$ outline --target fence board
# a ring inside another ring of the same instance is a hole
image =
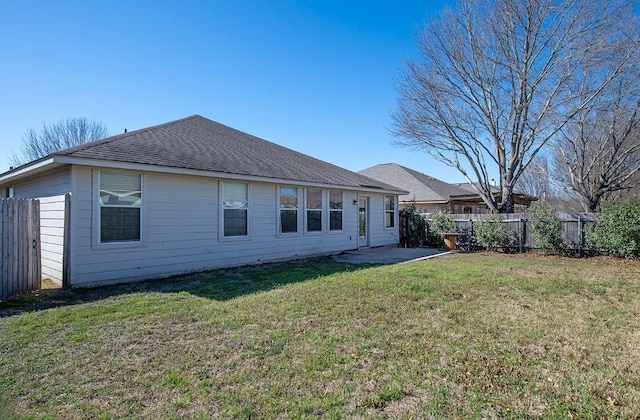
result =
[[[2,199],[0,207],[0,299],[4,300],[40,289],[41,285],[41,271],[39,229],[39,201],[34,199]]]
[[[1,222],[0,235],[0,249],[2,249],[2,253],[0,256],[0,299],[4,300],[8,298],[8,273],[9,275],[8,266],[8,244],[9,242],[7,237],[9,231],[4,229],[4,226],[8,226],[8,203],[4,200],[0,200],[0,218]]]
[[[29,246],[27,233],[29,229],[26,230],[20,229],[27,224],[27,203],[23,200],[18,200],[18,220],[19,224],[18,226],[19,244],[18,242],[19,249],[17,258],[18,260],[18,275],[15,280],[18,292],[21,295],[26,294],[28,287],[29,280],[28,273],[28,252]],[[25,277],[22,279],[19,277]]]

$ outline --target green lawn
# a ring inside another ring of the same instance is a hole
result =
[[[0,397],[0,418],[228,418],[459,417],[472,418],[521,417],[590,418],[635,417],[640,411],[640,263],[607,259],[579,259],[478,253],[453,255],[424,261],[380,267],[342,265],[324,259],[232,269],[132,285],[48,294],[0,304]]]

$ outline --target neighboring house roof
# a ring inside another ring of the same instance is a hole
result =
[[[482,200],[474,184],[466,183],[450,184],[419,172],[394,163],[389,163],[378,165],[359,171],[359,173],[383,182],[389,183],[409,192],[399,197],[400,201],[422,203],[446,204],[452,201],[459,202],[467,201],[481,203]],[[515,203],[529,205],[538,198],[514,191]],[[500,196],[500,189],[495,186],[491,186],[492,194]]]
[[[165,168],[176,168],[250,177],[266,178],[275,180],[379,190],[400,193],[405,192],[382,181],[373,179],[237,130],[198,115],[194,115],[183,119],[110,137],[56,152],[51,155],[0,175],[0,181],[50,163],[79,163],[116,162],[132,164],[152,165],[161,171]]]
[[[513,191],[513,196],[515,204],[523,204],[528,206],[531,205],[531,202],[538,200],[538,197],[529,195],[518,191]],[[478,195],[478,191],[475,185],[470,183],[463,183],[459,184],[453,184],[468,191],[468,194]],[[501,194],[500,188],[492,184],[491,189],[493,195],[499,197]]]
[[[449,201],[451,196],[464,195],[469,195],[469,191],[455,185],[451,184],[394,163],[381,164],[359,171],[360,174],[394,185],[410,192],[400,196],[400,201],[431,202],[440,202],[445,203]]]
[[[451,184],[467,191],[467,194],[478,194],[478,190],[475,184],[473,183],[458,183],[454,184]],[[492,193],[500,193],[500,189],[497,187],[492,185],[491,187]]]

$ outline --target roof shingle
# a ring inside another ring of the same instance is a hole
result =
[[[219,173],[243,175],[285,180],[363,188],[370,188],[394,191],[399,189],[388,184],[345,169],[248,134],[197,115],[148,128],[129,132],[56,152],[53,156],[66,156],[74,158],[92,159],[207,171]]]
[[[404,201],[430,202],[428,201],[449,201],[451,196],[471,194],[467,190],[394,163],[381,164],[359,171],[359,173],[369,177],[395,185],[400,188],[409,191],[409,194],[401,195],[399,200]]]

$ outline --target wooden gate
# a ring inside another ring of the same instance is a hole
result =
[[[2,199],[0,207],[0,301],[41,289],[41,255],[40,232],[40,204],[38,199]]]

